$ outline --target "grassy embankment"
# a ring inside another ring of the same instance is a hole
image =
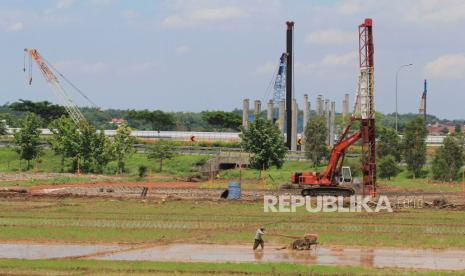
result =
[[[306,233],[319,233],[321,246],[374,246],[436,248],[465,248],[465,211],[426,209],[406,209],[392,213],[309,213],[302,209],[295,213],[264,213],[262,202],[253,203],[222,201],[218,202],[170,201],[166,202],[131,200],[93,199],[18,199],[3,199],[0,203],[0,241],[70,242],[93,243],[164,243],[169,242],[235,244],[249,244],[258,225],[266,225],[269,234],[276,233],[294,236],[301,236]],[[290,239],[277,236],[267,235],[267,243],[279,245],[289,244]]]
[[[425,271],[418,273],[413,270],[391,269],[387,268],[379,269],[356,267],[313,265],[306,265],[282,263],[263,263],[259,264],[241,263],[196,263],[162,262],[132,261],[108,261],[86,260],[30,260],[0,259],[0,273],[11,275],[85,275],[152,275],[156,274],[167,275],[232,275],[307,275],[311,274],[324,275],[437,275],[438,271],[432,272]],[[441,275],[451,275],[454,273],[441,271]]]
[[[197,173],[195,167],[209,158],[208,156],[187,156],[179,155],[170,160],[164,160],[163,172],[158,172],[159,166],[158,162],[152,160],[148,160],[144,154],[136,153],[127,159],[126,164],[128,172],[121,176],[109,178],[97,178],[86,175],[82,175],[78,177],[66,175],[52,177],[46,180],[8,181],[0,182],[0,185],[6,186],[15,185],[23,185],[28,186],[40,184],[60,184],[74,182],[97,182],[140,181],[137,176],[138,168],[141,164],[148,167],[148,177],[143,181],[165,181],[182,180],[189,176]],[[281,184],[289,183],[291,172],[321,170],[325,167],[314,168],[309,162],[286,161],[281,169],[272,168],[264,172],[252,169],[237,169],[222,171],[218,180],[205,183],[201,187],[212,188],[226,188],[226,181],[243,179],[243,189],[277,189]],[[453,192],[457,192],[461,190],[461,185],[457,184],[437,183],[429,180],[432,176],[427,173],[427,178],[413,179],[409,178],[407,172],[403,171],[397,176],[390,180],[380,179],[378,182],[380,186],[386,186],[397,187],[403,189],[412,190]],[[29,172],[36,172],[55,173],[60,171],[60,160],[59,156],[54,155],[52,151],[45,150],[40,163]],[[15,152],[11,149],[7,148],[0,148],[0,172],[20,172],[20,163]],[[111,176],[116,176],[110,169],[104,175]],[[25,163],[23,160],[21,168],[25,169]],[[69,172],[70,165],[68,161],[66,167]],[[108,167],[114,167],[114,164],[110,163]],[[358,166],[354,163],[351,167]]]

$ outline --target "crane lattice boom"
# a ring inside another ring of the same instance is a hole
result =
[[[85,121],[85,118],[82,113],[79,109],[77,105],[73,102],[71,98],[59,81],[59,80],[46,63],[41,57],[36,49],[31,49],[27,48],[23,51],[29,56],[30,60],[34,60],[37,64],[44,77],[47,82],[52,88],[54,93],[60,101],[68,113],[71,118],[77,126],[81,121]],[[33,83],[32,82],[31,71],[31,67],[29,67],[29,84]]]

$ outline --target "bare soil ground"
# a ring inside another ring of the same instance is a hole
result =
[[[2,194],[10,194],[17,192],[32,196],[58,196],[62,197],[71,196],[111,197],[126,198],[124,197],[133,198],[141,197],[143,192],[144,188],[148,189],[145,197],[149,198],[162,199],[181,200],[185,199],[192,200],[219,200],[220,196],[224,189],[212,188],[202,188],[203,182],[109,182],[101,181],[96,183],[72,183],[48,185],[39,185],[25,187],[15,186],[2,188],[0,191],[7,192]],[[413,197],[422,204],[426,203],[426,207],[444,207],[464,208],[465,203],[465,193],[443,192],[431,192],[415,191],[383,186],[378,189],[378,195],[387,195],[392,204],[399,207],[415,204],[412,200]],[[241,195],[241,200],[246,201],[262,201],[264,195],[296,195],[300,194],[300,190],[296,189],[285,190],[269,189],[255,189],[253,190],[242,190]],[[440,201],[446,204],[444,206],[436,206],[432,203]]]

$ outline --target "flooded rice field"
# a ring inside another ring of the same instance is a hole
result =
[[[251,246],[239,245],[197,244],[176,244],[136,247],[113,245],[87,245],[65,244],[38,244],[16,243],[2,243],[0,247],[0,258],[44,259],[57,258],[80,258],[106,260],[151,261],[196,262],[245,262],[249,263],[272,262],[278,262],[308,264],[358,266],[380,268],[385,267],[392,267],[416,269],[451,270],[465,270],[465,250],[398,249],[390,248],[339,248],[319,247],[310,251],[296,251],[274,247],[266,247],[264,251],[252,251]]]

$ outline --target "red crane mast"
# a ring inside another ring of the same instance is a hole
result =
[[[374,51],[372,27],[372,19],[365,19],[363,23],[359,26],[359,59],[360,73],[358,80],[354,110],[349,122],[343,131],[331,152],[326,169],[322,172],[297,172],[292,174],[291,179],[291,184],[296,184],[302,188],[302,195],[316,195],[323,194],[344,195],[353,195],[355,191],[351,188],[340,186],[340,179],[342,176],[342,167],[345,153],[348,148],[360,139],[361,141],[362,155],[361,162],[363,194],[367,195],[376,196],[376,152],[375,129],[374,76]],[[355,120],[360,121],[360,129],[348,137],[350,128]]]

